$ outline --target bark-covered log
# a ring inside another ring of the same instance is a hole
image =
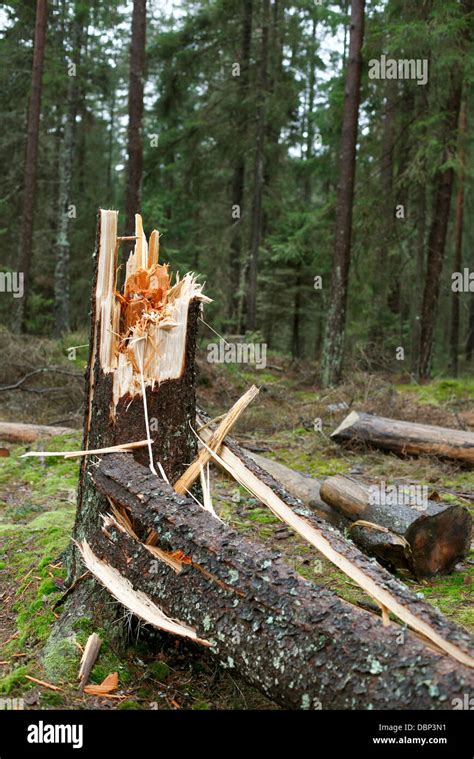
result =
[[[468,634],[442,617],[433,607],[418,600],[407,588],[374,560],[370,559],[351,542],[343,537],[339,530],[317,517],[267,472],[260,467],[232,439],[226,438],[225,445],[221,446],[218,457],[213,453],[213,458],[228,472],[266,505],[298,534],[320,552],[368,593],[382,608],[384,615],[389,611],[403,622],[459,661],[474,667],[472,643]],[[207,441],[212,433],[207,427],[200,432],[201,439]],[[197,418],[201,424],[207,417],[200,410]]]
[[[280,463],[246,450],[247,455],[284,485],[288,492],[298,498],[318,516],[340,528],[350,528],[351,539],[366,553],[373,556],[391,569],[406,571],[419,578],[450,573],[457,562],[466,556],[469,550],[472,530],[472,519],[468,510],[459,505],[432,501],[418,502],[416,497],[405,498],[401,492],[393,498],[376,503],[369,486],[346,476],[338,475],[326,478],[321,482],[317,479],[293,470]],[[364,525],[351,526],[357,519],[381,526],[380,531]]]
[[[171,618],[193,629],[199,637],[210,643],[211,649],[227,667],[234,668],[271,698],[288,708],[357,709],[435,709],[452,708],[452,701],[474,686],[474,675],[471,669],[431,650],[413,634],[395,624],[385,627],[377,616],[353,606],[326,589],[318,587],[300,577],[281,560],[279,554],[247,540],[212,516],[188,498],[180,496],[126,454],[105,456],[93,475],[95,485],[117,505],[125,508],[132,521],[152,529],[165,556],[173,556],[182,562],[179,571],[163,561],[155,561],[149,549],[110,521],[90,539],[92,551],[104,567],[113,566],[139,591]]]
[[[47,438],[76,432],[73,428],[42,425],[37,425],[21,423],[14,423],[0,422],[0,440],[22,443],[30,443],[42,438]]]
[[[443,458],[453,459],[470,465],[474,464],[474,433],[470,432],[435,426],[395,420],[354,411],[350,413],[342,423],[330,436],[337,442],[363,443],[374,447],[404,455],[433,455]]]
[[[256,463],[259,467],[267,472],[280,483],[290,493],[311,509],[316,515],[338,527],[345,526],[347,521],[340,513],[322,499],[320,493],[321,483],[318,479],[294,470],[277,461],[264,457],[243,447],[242,451]]]
[[[321,498],[342,515],[353,522],[355,526],[351,528],[351,538],[368,553],[375,556],[383,563],[397,569],[406,569],[419,578],[449,573],[459,561],[469,553],[472,529],[472,519],[468,510],[457,504],[440,503],[418,498],[416,493],[404,498],[401,489],[396,489],[395,493],[381,492],[379,485],[372,491],[370,487],[346,476],[338,475],[325,479],[320,488]],[[371,523],[373,527],[356,524],[360,520]]]

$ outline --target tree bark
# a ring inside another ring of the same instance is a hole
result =
[[[451,699],[465,692],[467,683],[474,683],[473,671],[431,651],[411,633],[402,634],[397,624],[384,627],[378,617],[353,606],[298,576],[281,561],[278,553],[253,545],[190,500],[179,496],[126,455],[105,457],[93,475],[96,486],[126,512],[131,520],[156,532],[163,560],[155,560],[148,549],[112,518],[91,536],[91,546],[83,546],[83,555],[91,571],[95,571],[118,598],[123,591],[114,569],[138,591],[174,624],[181,625],[184,634],[212,647],[211,651],[228,667],[235,667],[246,679],[284,707],[296,709],[329,709],[386,708],[414,709],[451,708]],[[436,689],[426,688],[427,681],[436,683]],[[179,562],[172,567],[170,557]]]
[[[351,0],[351,26],[342,131],[341,141],[340,164],[336,212],[336,227],[334,247],[330,303],[322,358],[321,379],[323,386],[328,386],[341,380],[344,345],[347,296],[351,250],[352,223],[359,107],[362,59],[361,54],[364,32],[365,0]]]
[[[465,167],[466,159],[465,142],[467,130],[467,105],[465,99],[460,112],[459,135],[460,142],[459,151],[459,166],[458,187],[456,201],[456,207],[454,241],[454,249],[453,272],[461,272],[462,268],[462,250],[463,234]],[[458,364],[460,321],[460,293],[452,290],[451,299],[451,328],[450,332],[451,372],[456,378],[458,374]]]
[[[454,178],[454,170],[452,165],[453,151],[453,143],[457,135],[463,83],[462,57],[472,36],[472,29],[467,20],[474,7],[473,0],[462,0],[461,6],[464,19],[464,28],[460,36],[459,45],[462,56],[453,66],[449,83],[449,94],[445,114],[443,167],[438,171],[435,188],[435,203],[428,244],[427,269],[423,297],[420,342],[419,379],[427,380],[431,373],[437,310],[441,281]]]
[[[453,459],[466,464],[474,465],[474,433],[454,429],[395,420],[371,415],[363,412],[352,412],[330,436],[338,442],[356,442],[391,451],[403,455],[431,455],[443,458]]]
[[[257,327],[257,301],[259,252],[262,238],[264,173],[267,98],[268,80],[268,59],[270,8],[270,0],[262,0],[262,35],[258,79],[256,123],[256,137],[252,202],[251,227],[247,290],[245,323],[247,331],[254,331]]]
[[[400,495],[390,504],[371,505],[371,492],[368,485],[344,476],[338,475],[320,480],[292,470],[281,463],[247,451],[247,455],[282,484],[288,492],[299,499],[318,516],[341,529],[350,528],[350,538],[367,554],[378,558],[379,562],[393,570],[409,572],[416,577],[427,577],[451,572],[456,563],[468,554],[473,520],[466,509],[458,505],[427,501],[426,508],[420,509],[415,499],[405,499]],[[350,527],[358,519],[382,526],[380,531],[363,525]]]
[[[23,196],[23,205],[18,258],[18,271],[23,274],[23,297],[18,299],[18,307],[15,329],[20,332],[24,332],[30,283],[30,276],[33,251],[33,233],[36,198],[37,162],[41,106],[42,84],[47,20],[47,0],[37,0],[33,56],[32,82],[28,113],[26,154],[25,163],[25,176]]]
[[[418,500],[414,497],[404,499],[400,490],[395,496],[373,498],[370,487],[351,478],[338,475],[328,478],[321,484],[320,497],[354,524],[350,533],[353,540],[366,552],[377,557],[381,563],[397,570],[407,570],[418,578],[450,573],[458,561],[466,557],[470,550],[472,519],[467,509],[459,505]],[[373,527],[356,523],[361,520],[370,523]]]
[[[242,252],[242,224],[245,183],[245,156],[242,146],[245,142],[247,123],[245,106],[249,93],[249,73],[252,32],[253,0],[244,0],[242,5],[243,9],[241,47],[239,59],[240,75],[237,79],[238,103],[237,122],[240,148],[234,164],[232,186],[232,208],[239,208],[239,217],[233,220],[229,265],[229,279],[230,289],[228,301],[228,313],[231,329],[238,326],[239,301],[240,297],[239,293],[241,282]]]
[[[76,129],[76,121],[79,98],[79,89],[77,84],[78,68],[80,64],[84,18],[79,7],[76,3],[72,25],[72,53],[71,60],[75,67],[74,73],[68,72],[67,115],[60,149],[59,160],[58,217],[55,251],[54,306],[54,336],[59,337],[70,331],[70,295],[69,264],[70,256],[69,223],[70,219],[69,208],[74,160]]]
[[[133,7],[131,37],[129,86],[128,99],[128,127],[127,150],[128,157],[126,190],[125,195],[125,236],[133,235],[135,227],[135,214],[140,212],[141,206],[141,187],[143,168],[143,148],[141,131],[144,107],[143,99],[145,67],[146,23],[146,0],[134,0]],[[123,260],[125,261],[132,246],[128,243],[123,247]]]
[[[148,438],[144,404],[145,400],[152,446],[150,450],[146,448],[135,449],[134,454],[138,461],[162,467],[171,483],[176,480],[196,454],[196,440],[191,428],[195,419],[195,345],[200,302],[204,297],[194,279],[189,275],[170,288],[167,266],[159,266],[156,233],[151,234],[149,248],[138,215],[136,221],[136,245],[127,263],[123,294],[119,298],[115,295],[118,255],[117,212],[101,210],[99,214],[98,246],[92,295],[90,349],[86,387],[83,450],[95,449]],[[74,538],[78,540],[98,530],[100,513],[106,505],[93,486],[90,478],[95,465],[93,458],[85,458],[81,468]]]

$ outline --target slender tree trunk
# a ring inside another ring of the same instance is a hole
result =
[[[302,354],[301,335],[301,302],[302,272],[303,268],[301,262],[296,266],[295,287],[295,293],[293,310],[292,333],[292,340],[291,351],[293,360],[300,359]]]
[[[266,123],[266,98],[268,86],[268,52],[269,30],[270,0],[262,0],[262,36],[259,72],[258,101],[256,119],[256,140],[253,191],[249,263],[248,272],[248,285],[246,307],[246,330],[255,331],[257,324],[257,287],[259,250],[261,242],[263,214],[264,162]]]
[[[305,157],[306,161],[304,180],[303,193],[305,212],[309,207],[311,202],[312,188],[312,173],[311,160],[313,156],[315,131],[313,114],[315,98],[316,72],[316,41],[317,19],[313,17],[312,30],[312,39],[311,56],[309,66],[307,115],[306,133],[307,132]],[[292,331],[292,359],[300,359],[303,352],[301,333],[301,311],[302,303],[301,290],[304,280],[304,264],[300,262],[296,266],[295,279],[295,290]]]
[[[460,165],[459,169],[458,186],[456,202],[455,230],[454,239],[454,250],[453,271],[461,272],[462,263],[462,250],[463,230],[465,175],[465,162],[466,158],[465,149],[465,141],[467,130],[467,110],[465,99],[461,109],[459,128],[460,137],[459,160]],[[451,297],[451,325],[450,338],[451,360],[451,371],[455,378],[458,374],[458,363],[460,320],[460,294],[453,291]]]
[[[453,144],[458,132],[458,125],[462,94],[463,77],[462,64],[459,60],[454,65],[448,86],[450,94],[447,102],[444,139],[445,153],[443,164],[447,167],[438,171],[435,189],[435,206],[428,244],[427,269],[423,297],[420,342],[419,378],[425,380],[429,379],[431,371],[437,310],[441,280],[454,177],[454,169],[450,164],[454,151]],[[472,38],[472,26],[466,20],[474,10],[474,0],[462,0],[462,8],[465,24],[459,41],[460,57],[466,55],[466,48]]]
[[[23,297],[18,299],[18,308],[15,329],[20,332],[24,330],[29,289],[31,265],[33,252],[32,248],[34,217],[36,198],[37,163],[39,131],[41,108],[42,83],[47,19],[47,0],[37,0],[32,73],[32,83],[28,113],[24,192],[19,252],[18,257],[18,272],[23,275],[23,283],[24,293]]]
[[[81,54],[81,41],[84,19],[80,17],[77,4],[73,23],[72,46],[73,44],[72,62],[75,67],[73,71],[68,70],[67,116],[59,156],[58,220],[55,251],[54,312],[54,333],[57,338],[70,331],[70,293],[69,270],[70,251],[69,230],[70,211],[69,207],[74,159],[76,128],[76,118],[78,109],[79,91],[77,83],[78,70]]]
[[[465,355],[467,363],[471,362],[474,354],[474,294],[470,294],[469,322],[468,323],[468,333],[466,342]]]
[[[112,84],[112,90],[110,102],[110,117],[108,139],[108,153],[107,176],[107,198],[109,207],[113,207],[114,188],[113,175],[113,165],[114,143],[115,128],[116,108],[116,94],[115,79]]]
[[[453,137],[456,133],[458,124],[462,85],[459,72],[456,66],[455,79],[451,85],[451,92],[447,108],[445,139],[445,154],[443,164],[448,167],[438,172],[435,188],[435,204],[428,244],[427,269],[423,296],[421,326],[420,345],[419,379],[425,380],[429,378],[431,371],[435,326],[448,225],[450,212],[452,191],[454,179],[454,169],[449,162],[452,157],[453,150],[452,145]]]
[[[423,281],[425,268],[425,242],[427,222],[426,217],[427,208],[426,199],[426,188],[424,184],[419,186],[418,207],[417,237],[416,244],[416,269],[415,282],[419,283]],[[421,300],[419,288],[417,286],[413,295],[412,306],[413,310],[412,317],[411,369],[413,376],[418,378],[419,374],[419,350],[421,331]]]
[[[241,49],[239,58],[240,74],[237,79],[238,99],[238,119],[239,141],[240,148],[234,165],[232,185],[232,210],[238,209],[238,219],[232,216],[233,222],[229,264],[230,282],[230,291],[228,299],[228,314],[232,329],[235,325],[239,308],[239,296],[241,276],[242,254],[242,226],[245,180],[245,160],[244,147],[247,122],[244,104],[248,96],[249,86],[249,71],[252,31],[253,0],[244,0],[243,7]]]
[[[339,382],[341,378],[345,331],[347,295],[350,261],[355,171],[356,165],[356,150],[360,93],[361,66],[362,62],[361,53],[363,41],[365,0],[351,0],[351,24],[349,50],[341,142],[339,183],[337,195],[336,227],[331,285],[331,294],[322,359],[321,381],[324,387]]]
[[[144,107],[143,100],[145,65],[146,25],[146,0],[134,0],[133,7],[131,38],[129,86],[128,103],[128,131],[127,152],[128,156],[125,204],[125,235],[133,235],[135,228],[135,214],[141,211],[141,187],[143,168],[143,148],[141,131]],[[132,247],[131,243],[123,247],[122,255],[125,262]]]
[[[377,255],[377,266],[378,276],[374,285],[375,318],[371,330],[371,340],[380,345],[385,334],[384,323],[384,317],[388,299],[388,294],[390,286],[388,269],[392,242],[394,221],[393,174],[393,166],[395,139],[395,118],[397,111],[397,82],[393,80],[387,80],[386,85],[387,89],[384,108],[380,181],[381,179],[379,245]]]

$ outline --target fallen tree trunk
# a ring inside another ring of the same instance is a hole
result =
[[[0,440],[11,442],[26,443],[34,442],[38,439],[58,436],[75,432],[73,428],[54,426],[0,422]]]
[[[352,411],[336,430],[332,433],[331,438],[338,442],[364,443],[380,449],[387,450],[403,455],[433,455],[443,458],[453,459],[470,465],[474,464],[474,433],[429,425],[401,421],[375,416],[362,412]]]
[[[398,488],[394,494],[379,486],[368,486],[346,476],[337,475],[328,478],[322,483],[320,491],[323,500],[351,522],[351,538],[371,555],[375,555],[380,561],[397,569],[406,569],[419,578],[450,573],[457,562],[469,553],[472,529],[472,519],[468,510],[457,504],[440,503],[419,498],[416,494],[409,494],[404,498],[402,490]]]
[[[383,564],[394,570],[408,572],[419,578],[451,573],[457,562],[464,558],[469,553],[472,530],[472,518],[466,508],[456,504],[419,500],[416,494],[405,496],[400,488],[393,497],[377,502],[372,487],[346,476],[338,475],[326,478],[321,482],[314,478],[295,471],[282,464],[251,452],[245,451],[258,465],[270,473],[293,495],[298,498],[317,515],[340,528],[349,527],[351,539],[366,553],[376,557]]]
[[[313,515],[300,501],[288,493],[270,474],[259,467],[236,443],[226,437],[226,444],[221,446],[218,454],[212,451],[212,458],[299,535],[319,551],[370,595],[381,608],[386,620],[390,611],[407,625],[459,661],[474,667],[472,641],[467,633],[449,622],[430,605],[423,603],[387,571],[360,551],[351,541],[345,539],[337,529]],[[201,440],[206,444],[212,433],[207,425],[200,430]],[[204,413],[199,412],[198,421],[201,425],[206,418]]]
[[[154,531],[162,557],[157,559],[152,548],[143,544],[112,516],[105,519],[103,528],[80,545],[86,565],[120,601],[131,589],[139,593],[151,620],[158,612],[183,629],[181,633],[210,646],[226,667],[234,668],[275,701],[288,708],[331,709],[435,709],[452,708],[452,701],[474,685],[473,670],[433,651],[411,633],[395,624],[385,628],[378,617],[339,599],[336,595],[303,579],[280,560],[280,554],[250,542],[220,522],[193,501],[179,495],[124,453],[105,456],[93,475],[94,485],[136,524]]]
[[[290,493],[311,509],[313,513],[338,527],[344,527],[348,521],[336,510],[322,499],[320,493],[321,483],[318,479],[294,470],[284,464],[260,455],[242,447],[242,452],[256,463],[259,467],[267,472]]]

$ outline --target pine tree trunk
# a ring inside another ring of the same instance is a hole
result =
[[[416,285],[424,280],[425,264],[425,242],[427,223],[426,214],[427,210],[426,205],[426,186],[421,184],[418,188],[418,203],[417,226],[415,279]],[[418,285],[412,297],[412,318],[411,355],[411,372],[414,377],[419,377],[419,350],[421,330],[421,309],[422,301]]]
[[[229,270],[229,280],[230,290],[228,300],[228,315],[231,328],[237,327],[238,319],[241,277],[242,255],[242,227],[245,183],[245,156],[243,148],[247,129],[245,102],[249,94],[249,71],[252,34],[253,0],[244,0],[243,5],[241,48],[239,59],[240,75],[237,80],[238,98],[238,142],[240,146],[238,155],[235,161],[232,184],[232,209],[238,209],[238,218],[233,219],[232,235],[230,247]]]
[[[246,331],[254,331],[257,326],[257,300],[259,251],[261,242],[263,215],[264,162],[266,123],[266,101],[267,93],[269,28],[270,14],[270,0],[262,0],[262,32],[261,50],[258,75],[259,79],[257,96],[256,133],[256,139],[252,201],[251,229],[248,274],[248,278],[245,321],[246,320]]]
[[[331,294],[322,359],[321,380],[324,387],[339,382],[341,378],[345,330],[347,296],[350,262],[355,171],[361,72],[361,52],[363,41],[365,0],[351,0],[351,26],[342,131],[340,158],[340,169],[336,213],[336,227],[331,284]]]
[[[445,114],[444,151],[443,169],[438,171],[435,188],[435,203],[428,245],[427,267],[423,298],[420,337],[420,347],[419,376],[421,380],[429,379],[431,372],[437,311],[441,281],[454,178],[454,169],[449,163],[454,151],[453,143],[455,143],[458,132],[463,80],[462,61],[454,64],[449,82],[449,94]],[[467,20],[474,9],[474,0],[462,0],[461,6],[464,19],[464,27],[459,40],[460,53],[465,57],[467,47],[472,37],[472,25]]]
[[[145,67],[146,23],[146,0],[134,0],[133,7],[131,38],[129,83],[128,99],[127,176],[125,199],[125,235],[133,235],[135,227],[135,214],[140,212],[141,204],[141,187],[143,168],[143,148],[141,131],[144,107],[143,99]],[[123,261],[125,261],[132,247],[132,243],[128,243],[123,246]]]
[[[23,297],[18,299],[18,308],[15,329],[20,332],[24,331],[30,282],[30,275],[33,252],[33,231],[36,196],[37,161],[41,105],[42,85],[47,19],[47,0],[37,0],[33,57],[32,82],[28,113],[26,154],[25,163],[25,178],[23,196],[23,203],[18,260],[18,272],[23,274],[23,283],[24,293]]]
[[[463,230],[464,206],[465,164],[466,160],[464,140],[465,141],[467,130],[467,108],[465,99],[461,109],[459,129],[460,144],[459,155],[459,160],[460,166],[458,180],[458,187],[456,201],[453,272],[461,272],[462,266],[462,252]],[[458,374],[458,360],[459,344],[460,322],[460,293],[453,291],[451,295],[451,328],[450,332],[451,372],[455,378]]]
[[[429,379],[431,373],[434,338],[437,311],[450,211],[452,191],[454,179],[454,170],[451,164],[443,170],[438,172],[435,189],[435,203],[428,244],[427,267],[423,297],[421,321],[419,375],[420,379],[425,380]],[[451,86],[451,92],[446,111],[445,152],[443,164],[450,160],[453,151],[452,142],[457,131],[462,87],[460,77],[460,72],[456,70]]]
[[[70,292],[69,269],[70,252],[69,231],[69,206],[75,148],[76,119],[79,99],[79,89],[77,83],[78,70],[81,56],[82,34],[84,19],[80,17],[80,11],[76,3],[72,37],[73,43],[73,52],[72,61],[75,67],[75,72],[69,72],[66,121],[60,149],[59,162],[58,217],[55,252],[54,309],[54,336],[59,337],[70,331]]]
[[[468,331],[465,350],[465,355],[467,363],[471,362],[474,354],[474,294],[470,294],[469,318],[468,325]]]

